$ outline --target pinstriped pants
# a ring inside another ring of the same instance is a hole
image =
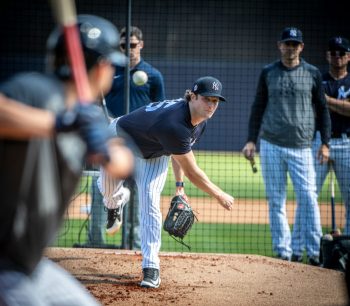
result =
[[[141,249],[143,257],[142,268],[155,268],[159,269],[159,258],[158,254],[161,246],[162,217],[160,209],[160,197],[166,181],[170,156],[163,156],[158,158],[146,159],[135,157],[136,164],[134,176],[138,190],[139,208],[141,211],[141,220],[140,224],[141,228]],[[104,199],[104,204],[108,209],[117,208],[114,195],[117,194],[123,185],[123,181],[114,179],[108,176],[102,168],[100,172],[99,187]]]
[[[150,159],[146,159],[136,158],[136,168],[135,179],[139,192],[139,200],[141,212],[141,248],[143,257],[142,268],[155,268],[159,269],[159,256],[158,256],[161,245],[162,215],[160,209],[160,197],[166,181],[170,156],[163,156],[162,157]]]
[[[345,207],[345,220],[346,222],[344,230],[344,234],[350,235],[350,138],[344,135],[340,138],[331,138],[329,145],[330,145],[330,158],[333,163],[333,167],[338,184]],[[324,184],[326,178],[330,170],[329,164],[321,164],[317,161],[315,161],[316,174],[317,180],[317,190],[318,194],[320,193]],[[314,156],[316,156],[318,150],[321,144],[320,134],[317,131],[316,137],[313,144]],[[340,219],[335,221],[340,222]]]
[[[168,156],[162,156],[157,158],[145,159],[139,157],[135,157],[135,165],[134,178],[137,185],[138,192],[139,206],[141,218],[140,226],[141,234],[141,249],[143,257],[142,268],[160,268],[159,259],[159,254],[161,243],[162,217],[160,209],[160,197],[166,181],[170,157]],[[101,167],[98,183],[99,188],[104,198],[104,205],[109,209],[117,208],[119,198],[114,196],[123,188],[123,181],[114,179],[107,175]],[[113,120],[110,126],[112,131],[116,133],[115,125],[117,120]]]
[[[270,226],[274,251],[281,256],[291,257],[292,253],[296,255],[302,255],[305,248],[308,256],[319,256],[320,240],[322,233],[319,208],[317,203],[316,182],[316,177],[312,152],[311,148],[287,148],[275,145],[261,139],[260,153],[262,173],[269,205]],[[287,173],[288,172],[293,184],[297,202],[293,231],[291,235],[286,212],[286,201]]]

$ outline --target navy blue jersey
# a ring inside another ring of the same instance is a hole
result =
[[[130,135],[140,150],[145,159],[153,158],[173,154],[185,154],[191,151],[193,145],[201,136],[206,126],[206,120],[196,126],[191,125],[191,117],[188,102],[182,99],[151,103],[128,114],[122,117],[118,121],[118,125],[126,132]]]
[[[130,71],[130,111],[132,111],[151,102],[161,101],[165,100],[165,94],[164,83],[162,75],[159,71],[148,63],[141,59],[141,61],[134,67]],[[112,116],[117,117],[125,114],[124,105],[124,67],[116,67],[116,70],[111,90],[106,96],[106,104],[108,109]],[[148,76],[148,80],[144,85],[140,86],[136,85],[132,80],[132,75],[139,70],[146,72]]]
[[[329,96],[338,99],[346,99],[350,104],[350,74],[343,78],[336,81],[328,72],[323,75],[323,84],[325,89],[325,93]],[[339,134],[343,133],[350,132],[350,118],[342,115],[336,112],[330,111],[332,131],[333,134]]]

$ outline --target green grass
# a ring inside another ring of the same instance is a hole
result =
[[[183,241],[191,247],[191,252],[200,253],[221,253],[244,254],[254,254],[268,256],[273,256],[270,231],[269,225],[263,224],[224,224],[202,223],[195,223],[191,230]],[[86,223],[82,220],[71,220],[65,222],[57,239],[51,246],[66,247],[71,247],[76,243],[84,243],[86,238]],[[163,231],[162,234],[162,246],[161,251],[166,252],[189,252],[187,248],[174,240],[169,234]],[[112,237],[107,237],[107,244],[117,246],[121,246],[121,234],[119,233]],[[330,228],[323,228],[324,233],[328,232]]]
[[[70,219],[65,221],[55,241],[51,246],[64,247],[73,247],[74,244],[82,244],[86,242],[87,233],[88,227],[87,229],[88,224],[86,220],[74,219]],[[106,244],[121,245],[121,235],[116,235],[112,237],[106,235]]]
[[[258,169],[258,173],[254,174],[248,161],[244,158],[242,154],[235,152],[218,152],[196,151],[195,154],[198,165],[200,166],[212,181],[223,189],[223,190],[237,198],[243,198],[264,199],[266,198],[263,180],[261,175],[260,160],[258,155],[256,158],[256,162]],[[175,182],[172,170],[170,165],[167,181],[162,195],[172,195],[175,190],[174,186]],[[192,183],[185,179],[186,187],[186,193],[191,197],[197,197],[208,196],[203,192],[197,189]],[[329,190],[329,178],[327,178],[319,198],[321,202],[326,202],[330,199]],[[288,178],[287,196],[289,200],[295,200],[294,190],[290,178]],[[337,183],[335,187],[336,195],[336,203],[342,202]]]
[[[269,225],[261,224],[218,224],[196,223],[184,241],[191,246],[191,252],[259,254],[261,255],[272,256],[270,231]],[[256,161],[259,173],[253,174],[250,165],[241,154],[232,152],[210,152],[196,151],[195,153],[198,164],[207,174],[211,180],[236,198],[247,199],[251,198],[256,199],[265,199],[265,194],[263,181],[261,176],[260,161],[257,155]],[[66,221],[53,245],[63,247],[71,247],[76,243],[81,244],[85,242],[87,235],[87,223],[83,220],[70,219]],[[165,232],[163,232],[162,239],[162,251],[188,251],[186,247],[178,243],[174,240]],[[174,194],[175,188],[175,183],[171,166],[169,165],[168,178],[162,195],[170,196]],[[185,189],[187,194],[191,197],[201,197],[207,195],[199,190],[187,180],[185,180]],[[91,185],[91,177],[82,177],[80,184],[77,188],[77,192],[82,193],[89,192]],[[121,234],[118,234],[113,237],[106,237],[106,243],[117,246],[121,246]],[[329,202],[328,177],[320,197],[320,202]],[[292,184],[289,179],[288,190],[288,199],[295,200]],[[341,205],[341,200],[338,188],[336,184],[336,203]],[[329,228],[325,228],[323,232],[328,232]]]
[[[268,256],[272,256],[271,241],[270,233],[268,225],[246,224],[217,224],[199,223],[194,225],[189,234],[185,238],[184,242],[191,247],[191,252],[202,253],[225,253],[258,254]],[[174,239],[164,232],[163,231],[162,240],[162,251],[174,251],[179,252],[188,251],[187,248],[179,243],[174,243]]]
[[[191,230],[184,240],[185,243],[189,244],[191,248],[191,252],[220,253],[233,253],[271,255],[271,239],[268,225],[226,224],[218,224],[198,223],[193,226]],[[85,242],[87,229],[86,224],[83,220],[70,219],[65,222],[56,240],[51,246],[66,247],[71,247],[76,243],[81,244]],[[184,252],[189,250],[186,247],[177,242],[167,233],[163,231],[162,236],[162,247],[161,251],[169,251]],[[114,245],[121,245],[121,235],[120,233],[112,237],[107,236],[107,243]]]
[[[254,174],[248,161],[239,152],[221,152],[195,151],[196,160],[199,165],[213,182],[222,188],[226,192],[233,195],[235,198],[248,199],[264,199],[266,198],[263,180],[261,174],[260,161],[259,156],[256,156],[256,162],[258,169],[258,173]],[[167,180],[162,194],[169,196],[173,195],[175,191],[175,181],[170,162]],[[193,197],[207,197],[208,195],[200,190],[185,178],[185,189],[188,196]],[[329,202],[330,195],[329,190],[329,178],[327,178],[319,198],[321,202]],[[91,177],[82,177],[81,181],[76,192],[84,192],[90,188],[91,184]],[[288,178],[287,196],[289,200],[295,200],[294,190],[290,178]],[[335,186],[336,196],[336,203],[341,203],[341,199],[337,182]]]

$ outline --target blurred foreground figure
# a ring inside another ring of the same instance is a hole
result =
[[[61,28],[57,28],[51,34],[48,40],[48,70],[51,74],[25,73],[17,75],[0,86],[0,192],[2,209],[0,224],[0,305],[31,305],[35,306],[60,305],[98,305],[98,303],[78,281],[57,265],[47,259],[42,258],[44,248],[54,239],[63,219],[63,215],[74,192],[86,159],[102,164],[107,172],[116,177],[123,178],[129,175],[133,167],[133,156],[130,150],[123,146],[120,141],[111,138],[103,114],[97,105],[80,105],[68,62]],[[87,68],[89,81],[93,97],[97,99],[101,92],[107,92],[110,88],[114,71],[113,64],[121,64],[126,61],[124,55],[117,51],[119,46],[119,32],[109,21],[95,16],[83,15],[78,17],[78,26]]]

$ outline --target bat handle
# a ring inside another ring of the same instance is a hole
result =
[[[330,180],[331,202],[331,206],[332,230],[333,232],[336,231],[336,227],[335,212],[335,192],[334,183],[335,185],[334,178],[334,171],[332,167],[330,170]]]
[[[257,173],[258,170],[257,169],[256,164],[254,158],[250,158],[252,159],[249,159],[250,163],[253,173]]]

